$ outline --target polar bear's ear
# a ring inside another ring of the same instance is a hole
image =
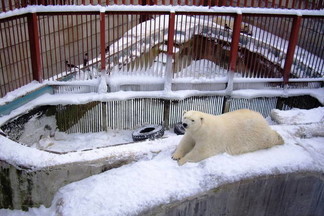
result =
[[[183,116],[186,112],[187,114],[187,110],[184,110],[182,113]]]

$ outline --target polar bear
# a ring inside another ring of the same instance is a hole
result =
[[[182,165],[187,162],[197,162],[212,156],[225,152],[234,155],[255,151],[261,149],[269,148],[275,145],[279,145],[284,143],[282,137],[275,131],[271,129],[266,121],[260,113],[246,109],[242,109],[217,116],[197,111],[192,111],[184,112],[182,119],[183,125],[186,131],[184,135],[172,156],[172,159],[177,160],[179,165]]]

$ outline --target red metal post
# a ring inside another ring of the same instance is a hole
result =
[[[283,78],[284,84],[287,84],[289,79],[289,76],[291,71],[291,67],[293,63],[293,61],[295,50],[298,40],[298,36],[301,23],[301,16],[295,16],[292,25],[292,29],[290,35],[289,43],[288,46],[287,53],[285,61]]]
[[[175,14],[176,13],[172,12],[171,11],[169,21],[168,36],[167,53],[168,55],[172,55],[173,53],[174,36],[175,30]]]
[[[230,55],[230,60],[229,67],[230,71],[232,71],[234,72],[236,68],[236,62],[238,54],[238,48],[240,36],[240,32],[242,20],[242,14],[237,14],[235,18],[234,23],[232,39]]]
[[[5,2],[6,1],[2,0],[2,11],[5,12],[6,12],[6,9]]]
[[[101,50],[100,48],[101,56],[101,71],[105,70],[106,65],[105,56],[105,51],[106,47],[105,42],[105,12],[101,12],[100,15],[100,44]]]
[[[30,45],[31,59],[32,69],[33,75],[33,79],[42,82],[43,78],[41,71],[41,66],[40,47],[38,25],[37,15],[34,13],[32,13],[27,15],[28,29]]]

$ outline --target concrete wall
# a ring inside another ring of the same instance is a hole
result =
[[[161,206],[148,210],[140,215],[151,216],[173,216],[178,215],[195,216],[199,215],[208,216],[237,216],[241,215],[248,216],[314,216],[320,216],[324,215],[324,180],[323,173],[315,173],[310,172],[306,173],[291,173],[272,176],[263,176],[247,180],[240,181],[215,188],[205,193],[197,195],[181,201]]]

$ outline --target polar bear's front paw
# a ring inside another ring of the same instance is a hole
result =
[[[183,157],[182,156],[179,152],[174,152],[176,153],[173,153],[172,158],[174,160],[178,160]]]

